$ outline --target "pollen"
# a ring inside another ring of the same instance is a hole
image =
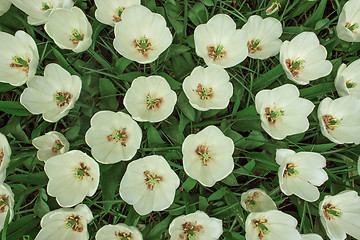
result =
[[[209,161],[211,161],[212,160],[211,155],[214,153],[210,153],[207,146],[201,145],[199,145],[196,149],[195,151],[198,156],[199,156],[199,160],[201,160],[201,161],[205,167],[206,166],[207,166]]]
[[[251,196],[248,196],[245,202],[246,205],[251,209],[253,209],[256,205],[257,204],[256,201],[259,197],[259,193],[258,192],[254,192]]]
[[[299,172],[296,169],[297,166],[293,163],[288,163],[286,166],[285,171],[284,169],[283,177],[292,177],[296,178],[295,174],[296,176]]]
[[[9,197],[5,195],[0,195],[0,213],[2,213],[6,212],[7,202],[9,202]]]
[[[185,222],[183,225],[182,223],[183,233],[179,235],[180,239],[185,240],[197,240],[197,236],[203,228],[203,226],[201,225],[197,225],[196,221],[195,223],[189,222]]]
[[[305,63],[305,60],[301,60],[300,58],[296,58],[295,60],[287,59],[285,62],[288,69],[292,75],[293,77],[297,77],[299,75],[299,71],[305,67],[301,66]]]
[[[148,190],[154,190],[154,185],[155,185],[162,181],[163,179],[162,177],[157,175],[158,174],[152,173],[151,173],[147,170],[143,172],[143,173],[145,177],[145,183],[147,187]]]
[[[31,60],[25,55],[25,58],[22,58],[17,55],[12,57],[12,61],[10,65],[11,68],[14,68],[22,71],[26,73],[27,75],[29,72],[29,68],[30,68],[29,64]]]
[[[64,146],[61,142],[60,140],[55,140],[55,142],[52,147],[52,152],[54,153],[58,153]]]
[[[133,237],[132,233],[120,232],[115,232],[116,239],[125,240],[132,240],[133,238]]]
[[[202,84],[198,84],[197,88],[194,90],[192,91],[195,91],[199,96],[201,100],[206,100],[212,98],[213,98],[214,94],[213,89],[211,87],[207,88],[205,88]]]
[[[257,51],[261,51],[262,49],[261,45],[260,47],[259,45],[261,41],[260,39],[254,39],[252,40],[247,42],[248,52],[252,54],[256,53]]]
[[[323,206],[323,213],[326,219],[329,220],[336,220],[336,218],[341,218],[343,213],[342,213],[340,208],[336,208],[338,207],[329,203]]]
[[[260,240],[264,238],[270,231],[268,227],[266,227],[271,225],[267,222],[267,219],[262,219],[256,220],[258,219],[253,219],[252,222],[254,226],[255,229],[256,227],[256,231]]]
[[[342,120],[341,118],[340,120],[335,117],[331,116],[333,115],[327,114],[329,115],[324,115],[323,114],[322,119],[325,125],[326,129],[328,132],[329,133],[334,130],[338,127]]]
[[[79,180],[77,181],[80,181],[84,179],[85,178],[90,177],[90,168],[86,166],[85,165],[82,161],[77,168],[72,171],[75,172],[74,177],[75,178]]]
[[[219,60],[226,56],[227,54],[227,52],[222,44],[218,44],[217,46],[213,45],[207,47],[208,55],[209,57],[213,59],[213,61]]]
[[[140,53],[146,58],[147,58],[150,50],[152,50],[152,46],[149,38],[146,38],[145,36],[139,39],[135,39],[133,42],[135,46],[135,47],[138,51]]]
[[[351,22],[346,22],[345,27],[349,29],[352,33],[358,33],[358,32],[354,30],[358,28],[359,28],[359,24],[357,23],[352,24]]]
[[[64,221],[66,222],[65,227],[67,229],[71,229],[72,231],[80,233],[83,232],[83,227],[81,223],[80,222],[80,216],[71,215]]]
[[[159,109],[163,101],[163,100],[162,96],[161,98],[156,98],[155,93],[154,95],[148,94],[146,96],[146,104],[147,108],[151,110],[152,109]]]
[[[118,22],[122,21],[121,17],[122,13],[125,9],[126,8],[121,6],[116,9],[116,14],[113,15],[113,22],[117,23]]]
[[[50,2],[50,1],[46,2],[42,2],[42,8],[40,9],[43,13],[44,12],[47,10],[54,8],[54,7]]]
[[[57,106],[62,107],[63,107],[69,104],[72,98],[72,96],[69,92],[59,91],[53,95],[53,101],[55,101]]]
[[[85,35],[82,31],[80,28],[80,30],[76,29],[73,29],[71,34],[70,36],[70,40],[76,47],[79,43],[79,42],[83,41],[85,37]]]
[[[274,110],[273,111],[270,107],[266,107],[268,108],[265,108],[265,115],[267,119],[268,122],[272,125],[276,123],[276,121],[281,119],[281,116],[285,115],[283,110],[280,109],[282,108],[278,108]]]
[[[114,141],[115,143],[120,142],[122,146],[126,146],[126,143],[128,139],[128,134],[127,136],[126,128],[124,128],[117,130],[112,130],[115,132],[111,135],[107,136],[107,138],[109,142]]]

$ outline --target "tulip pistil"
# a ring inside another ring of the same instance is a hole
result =
[[[336,220],[336,218],[334,217],[341,218],[343,214],[340,209],[330,203],[323,206],[323,213],[326,219],[329,220]]]
[[[295,77],[299,75],[299,71],[305,67],[301,66],[305,63],[305,60],[301,60],[300,57],[299,57],[294,60],[288,59],[285,62],[288,69],[294,78]]]
[[[146,102],[147,108],[151,110],[152,109],[157,108],[155,109],[159,109],[163,101],[163,100],[162,96],[161,98],[157,98],[156,99],[155,94],[151,96],[152,95],[148,94],[146,96]]]
[[[74,177],[80,181],[83,180],[84,177],[88,177],[91,175],[89,174],[90,168],[86,166],[85,165],[83,162],[81,162],[78,168],[74,169],[73,172],[75,172]]]
[[[262,49],[261,45],[260,47],[259,45],[261,41],[260,39],[254,39],[249,42],[247,42],[248,52],[252,54],[253,54],[258,51],[261,51]]]
[[[257,200],[259,196],[258,192],[254,192],[252,196],[248,196],[245,202],[246,205],[251,209],[253,209],[256,205],[257,204],[256,201]]]
[[[252,221],[255,226],[254,226],[256,229],[258,236],[259,239],[261,239],[265,237],[265,235],[269,233],[270,231],[266,225],[270,225],[265,218],[265,221],[264,219],[256,220],[255,219],[253,220]]]
[[[116,9],[116,14],[113,15],[113,21],[117,23],[118,22],[122,21],[121,17],[122,13],[125,9],[126,8],[121,6]]]
[[[9,197],[5,195],[0,195],[0,213],[4,213],[6,210],[7,202],[9,202]]]
[[[149,50],[152,50],[151,45],[150,39],[145,37],[141,37],[140,40],[135,39],[134,42],[134,44],[138,51],[139,52],[146,58],[148,57],[148,54]]]
[[[61,92],[56,92],[53,96],[53,101],[55,101],[57,106],[62,107],[69,104],[72,98],[72,96],[69,92],[59,91]]]
[[[42,6],[41,11],[45,12],[47,10],[54,8],[54,7],[49,1],[47,2],[42,2]]]
[[[83,227],[81,223],[80,222],[80,216],[71,215],[64,221],[66,222],[65,227],[65,228],[69,229],[70,227],[72,231],[81,233],[83,231]]]
[[[286,166],[285,171],[284,169],[283,177],[292,177],[296,178],[295,174],[296,176],[299,172],[294,168],[298,167],[293,163],[288,163]]]
[[[207,166],[209,161],[211,161],[212,160],[211,155],[214,153],[209,152],[208,147],[203,145],[199,145],[196,149],[196,151],[195,149],[196,154],[200,156],[199,159],[200,160],[201,160],[204,166]]]
[[[120,232],[115,232],[116,239],[125,240],[132,240],[133,238],[133,237],[132,233]]]
[[[81,28],[80,31],[76,29],[73,29],[72,31],[72,35],[70,35],[70,41],[73,42],[74,45],[78,45],[79,43],[80,42],[84,40],[85,36],[86,35],[82,33]]]
[[[158,174],[152,174],[147,170],[148,171],[144,171],[145,181],[146,186],[147,184],[147,188],[148,190],[152,190],[154,189],[154,185],[158,184],[159,182],[163,180],[163,178],[162,177],[157,175]]]
[[[281,119],[281,115],[282,116],[284,115],[284,111],[279,108],[278,108],[274,110],[270,109],[272,108],[267,107],[266,109],[265,107],[265,114],[267,119],[270,124],[275,124],[277,120]]]
[[[351,22],[346,22],[345,27],[349,29],[352,33],[356,33],[358,32],[354,30],[359,28],[359,24],[357,23],[351,24]]]
[[[201,100],[209,99],[213,97],[214,95],[213,91],[211,87],[207,88],[205,88],[202,84],[198,84],[197,88],[193,91],[197,92],[200,97]]]
[[[331,131],[338,127],[341,122],[342,119],[340,119],[340,120],[335,117],[334,117],[331,115],[326,115],[322,116],[322,119],[328,132],[331,130]]]
[[[219,44],[215,47],[214,45],[210,46],[207,47],[208,52],[208,56],[214,60],[212,61],[215,61],[224,57],[228,53],[224,50],[224,46],[221,44]]]
[[[52,152],[54,153],[58,153],[64,146],[61,142],[60,140],[55,140],[55,142],[52,147]]]
[[[203,228],[203,226],[201,225],[197,225],[190,222],[184,222],[186,223],[182,224],[183,232],[184,233],[179,235],[180,239],[185,240],[194,240],[198,239],[196,237],[200,232]]]
[[[127,136],[126,128],[124,128],[117,130],[112,130],[115,132],[111,135],[107,136],[108,141],[111,142],[111,141],[120,142],[122,146],[126,146],[126,143],[128,139],[128,134]]]
[[[349,89],[354,88],[359,84],[352,82],[350,81],[352,80],[347,80],[346,83],[346,87]]]
[[[29,67],[29,64],[30,60],[25,54],[25,59],[22,58],[17,55],[13,57],[12,58],[12,63],[10,65],[11,68],[15,68],[23,71],[27,73],[29,72],[30,65]]]

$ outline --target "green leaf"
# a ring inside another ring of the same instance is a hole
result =
[[[147,128],[147,138],[150,148],[157,147],[164,145],[165,143],[162,139],[158,131],[151,125]]]
[[[123,58],[119,58],[116,62],[115,65],[115,69],[118,74],[122,74],[124,71],[128,66],[128,65],[132,63],[132,61],[124,57],[121,57]]]
[[[177,104],[180,109],[182,112],[189,120],[194,121],[195,121],[195,111],[190,104],[189,101],[186,96],[184,92],[180,92],[182,93],[179,95]]]
[[[7,239],[22,239],[23,235],[27,235],[30,231],[38,226],[40,222],[40,218],[37,217],[33,214],[29,214],[24,216],[23,216],[15,221],[10,223],[8,229]]]
[[[168,215],[165,219],[155,225],[149,233],[146,238],[146,239],[153,240],[157,240],[162,239],[161,237],[163,233],[167,230],[170,223],[172,219],[172,216],[170,215]]]
[[[177,90],[181,89],[182,83],[175,80],[174,78],[163,72],[159,72],[161,73],[158,73],[158,75],[164,77],[169,84],[172,90]]]
[[[9,175],[7,178],[12,181],[14,182],[18,182],[26,184],[30,184],[40,186],[46,185],[48,182],[48,178],[45,173],[46,172],[37,172],[39,173],[25,174],[21,174]]]
[[[206,23],[208,19],[208,12],[205,6],[202,2],[197,2],[190,10],[188,14],[189,19],[193,22],[196,26],[203,23]]]
[[[188,177],[184,183],[183,183],[181,187],[185,190],[189,192],[190,191],[194,188],[197,182],[197,181],[189,177]]]
[[[214,6],[214,4],[212,0],[201,0],[202,3],[207,6]]]
[[[0,92],[7,92],[15,88],[17,87],[15,86],[13,86],[9,84],[5,83],[0,83]]]
[[[41,188],[39,193],[36,199],[34,206],[34,212],[37,216],[42,217],[47,213],[50,212],[50,209],[46,202],[45,202],[47,198],[46,192],[44,188]],[[45,195],[46,198],[44,198],[44,193]]]
[[[208,199],[208,201],[213,201],[218,200],[224,197],[224,196],[227,192],[228,191],[226,187],[223,187],[221,188],[212,194],[210,196]]]
[[[256,92],[265,88],[278,79],[279,77],[280,76],[284,74],[283,66],[280,64],[273,68],[271,70],[264,73],[258,77],[253,81],[253,91]]]
[[[12,101],[0,101],[0,111],[17,116],[31,116],[32,114],[18,102]]]
[[[109,110],[116,111],[119,105],[119,101],[118,101],[116,96],[117,92],[117,89],[116,89],[111,81],[105,78],[101,78],[99,82],[100,93],[102,98],[101,97],[100,104],[99,104],[101,109],[104,110]]]
[[[54,47],[52,48],[52,52],[53,52],[55,56],[58,61],[58,64],[70,73],[70,74],[79,76],[79,75],[71,66],[68,62],[58,50]]]

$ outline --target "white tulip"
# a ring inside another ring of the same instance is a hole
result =
[[[189,214],[176,217],[171,223],[169,227],[170,240],[194,240],[198,239],[215,240],[219,239],[219,238],[223,232],[222,225],[222,220],[216,218],[210,217],[205,213],[201,211],[196,211],[196,212]]]
[[[257,93],[255,99],[255,104],[257,112],[260,114],[261,124],[262,128],[273,138],[277,140],[282,140],[287,136],[305,132],[309,127],[309,123],[307,117],[313,110],[315,106],[311,101],[299,97],[300,93],[296,86],[290,84],[286,84],[271,90],[263,90]]]
[[[270,57],[274,56],[280,52],[280,48],[283,42],[279,39],[283,31],[282,26],[280,21],[274,18],[270,17],[263,19],[257,15],[251,15],[246,24],[241,29],[247,32],[247,44],[249,57],[256,59],[266,59]]]
[[[337,26],[336,27],[337,34],[339,38],[345,41],[350,42],[360,42],[360,28],[359,30],[360,24],[360,0],[351,0],[346,2],[343,8],[339,17]]]
[[[79,204],[74,208],[63,208],[52,211],[46,214],[41,220],[40,224],[42,229],[40,231],[36,236],[35,240],[80,240],[89,240],[89,234],[87,228],[87,224],[93,220],[93,216],[91,210],[87,206],[83,204]]]
[[[246,211],[255,212],[264,212],[272,210],[277,210],[277,207],[275,203],[266,193],[266,192],[261,189],[257,188],[255,188],[247,191],[241,194],[241,205]]]
[[[92,28],[86,16],[82,10],[77,7],[73,7],[70,9],[63,9],[65,8],[54,9],[49,16],[44,28],[47,33],[61,49],[66,49],[71,50],[77,53],[82,52],[88,49],[92,42]],[[63,20],[66,19],[66,21]]]
[[[30,25],[34,25],[36,26],[41,25],[47,22],[50,14],[53,10],[53,9],[64,8],[70,9],[74,4],[73,0],[26,0],[28,1],[20,0],[12,0],[12,2],[16,7],[25,12],[28,16],[27,20]]]
[[[69,151],[69,143],[67,139],[60,133],[55,131],[53,131],[46,133],[46,134],[33,139],[32,144],[38,149],[37,154],[37,158],[41,161],[45,161],[54,156],[64,154],[64,153]]]
[[[125,173],[120,183],[120,187],[119,192],[122,199],[129,204],[133,206],[136,212],[140,215],[145,215],[153,211],[161,211],[166,209],[173,203],[176,189],[179,187],[180,181],[176,173],[171,169],[169,164],[162,156],[152,155],[133,161],[129,164]]]
[[[112,164],[121,161],[126,161],[132,159],[132,158],[140,147],[142,137],[142,133],[141,129],[135,121],[127,114],[121,112],[102,111],[95,113],[91,120],[91,126],[85,135],[85,141],[91,148],[91,152],[94,158],[99,162],[105,164]]]
[[[127,91],[124,98],[123,102],[125,107],[135,120],[141,122],[145,121],[154,122],[159,122],[165,119],[170,116],[174,109],[177,100],[177,96],[175,92],[171,90],[170,86],[167,81],[163,77],[159,76],[152,76],[148,77],[139,77],[133,80],[131,87]]]
[[[286,240],[301,240],[301,237],[298,231],[296,230],[297,220],[292,216],[277,210],[273,210],[265,212],[254,212],[249,215],[246,220],[245,227],[246,235],[245,233],[246,240],[263,240],[267,239]]]
[[[35,42],[30,35],[23,31],[17,31],[14,36],[4,32],[0,32],[0,82],[8,83],[14,86],[18,86],[22,85],[26,82],[34,78],[37,68],[39,59],[37,47]]]
[[[197,26],[194,32],[194,37],[196,54],[202,58],[208,66],[213,65],[217,65],[223,68],[233,67],[243,61],[248,55],[246,31],[240,29],[236,30],[236,25],[232,18],[224,14],[217,14],[210,19],[207,23]]]
[[[3,0],[1,1],[0,2],[0,16],[1,16],[6,13],[9,9],[11,5],[12,1],[10,0]]]
[[[326,159],[321,154],[312,152],[300,152],[296,153],[289,149],[276,149],[276,162],[280,165],[278,173],[280,188],[283,193],[288,196],[293,194],[307,201],[312,202],[317,201],[320,196],[320,192],[316,186],[321,186],[324,182],[328,180],[328,176],[323,168],[326,166]]]
[[[216,182],[221,180],[228,176],[233,171],[234,165],[234,161],[232,155],[234,151],[234,144],[231,138],[227,137],[217,127],[210,125],[196,134],[191,134],[186,137],[182,145],[183,163],[185,173],[202,184],[207,187],[212,187]]]
[[[9,162],[10,164],[11,149],[6,137],[4,134],[0,133],[0,182],[1,184],[4,180],[6,175],[6,170],[8,166]]]
[[[350,64],[349,66],[346,66],[346,64],[343,64],[339,67],[335,81],[335,86],[338,93],[342,98],[342,96],[353,95],[360,96],[360,86],[358,86],[360,83],[360,71],[359,73],[360,65],[360,59],[358,59]]]
[[[66,153],[52,157],[45,162],[44,170],[49,179],[47,187],[47,191],[50,196],[56,197],[56,200],[61,207],[71,207],[82,202],[86,196],[93,196],[98,188],[99,180],[99,166],[96,161],[83,152],[77,150],[73,150]]]
[[[6,184],[1,182],[0,185],[0,231],[3,229],[8,211],[10,211],[9,214],[9,224],[12,220],[14,215],[13,206],[14,208],[14,195],[10,187]]]
[[[323,240],[323,239],[320,235],[316,234],[301,234],[301,236],[302,240]]]
[[[122,12],[128,7],[132,6],[133,5],[140,5],[140,0],[95,0],[95,4],[97,8],[96,12],[95,10],[95,15],[96,19],[102,23],[112,26],[115,26],[115,24],[121,21]]]
[[[321,203],[320,201],[319,210],[320,218],[323,225],[328,236],[332,240],[342,240],[346,239],[346,234],[348,234],[356,239],[360,239],[360,198],[356,191],[352,191],[346,190],[334,196],[326,195]]]
[[[125,9],[121,16],[122,20],[115,25],[115,38],[113,43],[116,50],[127,59],[143,64],[150,63],[156,60],[162,52],[163,52],[172,44],[172,35],[168,27],[166,27],[166,20],[160,14],[154,13],[142,5],[134,5]]]
[[[20,97],[20,103],[33,114],[42,114],[45,121],[52,122],[56,122],[69,113],[69,112],[74,106],[79,97],[82,85],[82,81],[78,76],[72,75],[60,66],[54,63],[46,65],[44,72],[44,77],[37,76],[31,81],[27,83],[28,87],[23,92]]]
[[[323,99],[320,104],[317,112],[318,118],[320,123],[321,133],[331,141],[338,144],[351,143],[360,144],[360,98],[350,95],[333,100],[329,98]]]
[[[142,234],[141,233],[137,228],[133,226],[129,226],[125,224],[119,223],[121,224],[113,225],[106,225],[100,228],[96,234],[95,239],[98,240],[143,240]]]
[[[200,111],[206,111],[212,109],[224,109],[228,106],[230,99],[233,94],[233,87],[229,80],[229,76],[225,70],[217,66],[212,66],[205,68],[199,66],[194,68],[190,76],[186,77],[183,83],[183,89],[185,93],[188,98],[191,105],[196,109]]]
[[[329,75],[333,67],[330,61],[326,60],[327,55],[327,51],[325,47],[319,44],[319,41],[315,33],[311,32],[304,32],[299,34],[290,41],[285,41],[282,45],[280,51],[280,62],[289,80],[301,85],[306,85],[311,81]]]

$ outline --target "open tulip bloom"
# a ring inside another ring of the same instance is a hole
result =
[[[306,85],[311,81],[329,75],[333,67],[330,61],[326,60],[327,55],[327,51],[325,47],[320,44],[318,39],[315,33],[311,32],[304,32],[299,34],[290,41],[285,41],[282,45],[280,51],[280,62],[289,80],[301,85]]]
[[[121,112],[103,111],[95,113],[91,120],[91,126],[85,135],[86,144],[91,147],[91,152],[94,158],[99,162],[105,164],[112,164],[117,162],[130,160],[136,153],[140,146],[142,137],[142,131],[138,124],[127,114]]]
[[[134,5],[125,9],[121,15],[121,21],[115,25],[115,32],[114,47],[123,57],[142,64],[150,63],[156,60],[162,52],[166,50],[172,44],[172,35],[168,27],[166,27],[166,20],[160,14],[154,13],[142,5]]]
[[[45,25],[45,30],[47,33],[61,49],[66,49],[71,50],[77,53],[87,50],[90,46],[92,42],[92,28],[89,22],[84,13],[80,8],[76,7],[72,7],[71,9],[67,9],[63,8],[54,9],[49,16],[48,21]],[[63,20],[66,19],[66,21]]]
[[[213,65],[217,65],[223,68],[233,67],[243,61],[248,56],[247,41],[247,36],[245,31],[240,29],[236,29],[236,25],[232,18],[224,14],[217,14],[210,19],[206,24],[202,24],[196,27],[194,34],[195,47],[197,55],[204,59],[205,62],[208,66]]]
[[[276,162],[280,165],[278,173],[280,188],[282,192],[288,196],[293,194],[309,202],[313,202],[319,199],[320,195],[318,188],[315,186],[321,186],[324,182],[328,180],[328,176],[323,168],[326,166],[326,159],[318,153],[308,152],[300,152],[296,153],[289,149],[277,149],[276,154]]]
[[[13,208],[14,206],[14,195],[10,187],[6,184],[1,182],[0,185],[0,231],[3,229],[8,211],[10,211],[9,214],[9,224],[13,218],[14,214]],[[5,173],[0,173],[0,175],[3,175]],[[3,179],[4,179],[4,177],[0,177]]]
[[[339,38],[345,41],[350,42],[360,42],[360,28],[359,30],[360,24],[360,0],[351,0],[346,2],[343,8],[339,17],[338,23],[336,27],[337,34]]]
[[[296,86],[290,84],[286,84],[271,90],[263,90],[257,93],[255,99],[255,104],[257,112],[260,114],[261,124],[262,128],[273,138],[277,140],[282,140],[287,136],[305,132],[309,127],[309,123],[307,117],[313,110],[315,106],[311,101],[299,97],[300,93]]]
[[[35,240],[89,240],[89,234],[87,228],[87,224],[93,220],[93,216],[91,210],[84,204],[80,204],[73,208],[63,208],[52,211],[43,216],[40,223],[42,229],[40,231],[36,236]]]
[[[352,191],[346,190],[334,196],[327,195],[321,203],[320,201],[319,210],[320,218],[323,225],[328,236],[332,240],[342,240],[346,239],[346,234],[350,235],[356,239],[360,239],[360,198],[356,191]]]
[[[47,187],[47,191],[50,196],[56,197],[56,200],[61,207],[71,207],[82,202],[86,196],[93,196],[97,189],[99,182],[99,166],[97,162],[86,154],[78,150],[73,150],[63,154],[52,157],[45,162],[44,170],[49,179]]]
[[[35,42],[30,35],[23,31],[17,31],[14,37],[10,34],[0,31],[0,82],[8,83],[14,86],[18,86],[22,85],[26,82],[34,78],[38,64],[39,58],[38,54],[38,50]]]
[[[185,93],[188,98],[191,105],[196,109],[200,111],[206,111],[212,109],[224,109],[228,106],[230,99],[233,94],[233,87],[229,80],[229,76],[225,70],[217,66],[212,66],[205,68],[198,66],[192,72],[190,76],[186,77],[183,83],[183,89]]]
[[[73,0],[29,0],[25,1],[21,0],[12,0],[12,2],[16,7],[25,12],[28,16],[28,23],[31,25],[40,25],[46,23],[48,20],[48,18],[53,9],[62,8],[70,9],[74,4]]]
[[[323,239],[320,235],[316,234],[301,234],[301,239],[304,240],[323,240]]]
[[[7,167],[10,162],[11,150],[10,146],[4,134],[0,133],[0,183],[2,183],[3,182],[6,175],[6,171]]]
[[[131,6],[134,5],[140,5],[141,1],[139,0],[95,0],[95,2],[97,9],[95,12],[95,15],[96,19],[102,23],[112,26],[116,26],[114,25],[122,20],[122,13],[126,8]]]
[[[242,28],[247,34],[247,41],[248,53],[249,57],[256,59],[265,59],[274,56],[279,53],[282,41],[279,39],[283,32],[281,22],[275,18],[269,17],[263,20],[259,15],[254,15],[249,18],[247,22]]]
[[[0,16],[1,16],[6,13],[9,9],[11,5],[12,1],[11,3],[11,0],[4,0],[0,1]]]
[[[29,111],[34,114],[42,114],[45,121],[52,122],[56,122],[63,117],[67,115],[69,111],[73,108],[75,103],[79,97],[82,85],[82,81],[78,76],[72,75],[60,66],[61,65],[51,63],[46,66],[44,72],[44,77],[37,76],[31,81],[27,83],[28,87],[23,92],[20,97],[20,103]]]
[[[296,229],[297,224],[297,220],[292,216],[277,210],[272,210],[265,212],[254,212],[249,215],[246,220],[245,227],[246,235],[245,233],[246,240],[266,240],[270,239],[283,240],[301,240],[300,233]]]
[[[95,239],[98,240],[143,240],[142,234],[141,233],[136,227],[127,225],[122,223],[115,225],[106,225],[100,228],[96,234]]]
[[[266,192],[261,189],[257,188],[255,188],[248,190],[248,191],[241,194],[241,205],[246,211],[255,212],[264,212],[272,210],[277,210],[277,207],[275,203],[266,193]]]
[[[182,145],[183,163],[185,173],[202,184],[207,187],[212,187],[216,182],[221,180],[228,176],[233,171],[234,165],[234,161],[232,155],[234,151],[234,144],[231,138],[227,137],[217,127],[210,125],[196,134],[191,134],[186,137]]]
[[[33,139],[32,144],[38,149],[37,154],[37,158],[41,161],[45,161],[54,156],[62,154],[68,151],[69,151],[69,143],[67,139],[60,133],[55,131],[51,131],[39,137]]]
[[[329,98],[326,98],[322,100],[319,106],[317,114],[320,123],[321,133],[331,141],[338,144],[351,143],[360,144],[360,98],[350,95],[333,100]]]
[[[133,161],[129,164],[120,184],[119,192],[122,199],[129,204],[133,206],[136,212],[140,215],[145,215],[153,211],[161,211],[166,209],[173,203],[176,189],[179,187],[180,181],[176,173],[171,169],[169,164],[162,156],[156,155],[152,155]]]
[[[335,86],[338,93],[341,96],[353,95],[360,96],[360,70],[359,72],[360,66],[360,59],[358,59],[350,64],[349,66],[346,66],[346,64],[343,64],[339,67],[335,81]]]
[[[132,83],[131,87],[127,91],[123,100],[124,105],[128,111],[136,121],[141,121],[158,122],[163,120],[170,116],[174,109],[177,100],[177,96],[175,92],[171,90],[170,86],[167,81],[163,77],[159,76],[151,76],[149,77],[139,77],[135,79]]]
[[[183,215],[175,218],[171,223],[169,227],[169,233],[171,237],[170,240],[194,240],[198,239],[215,240],[219,239],[219,238],[223,232],[222,225],[222,221],[216,218],[210,217],[205,213],[201,211],[197,211],[194,213]]]

